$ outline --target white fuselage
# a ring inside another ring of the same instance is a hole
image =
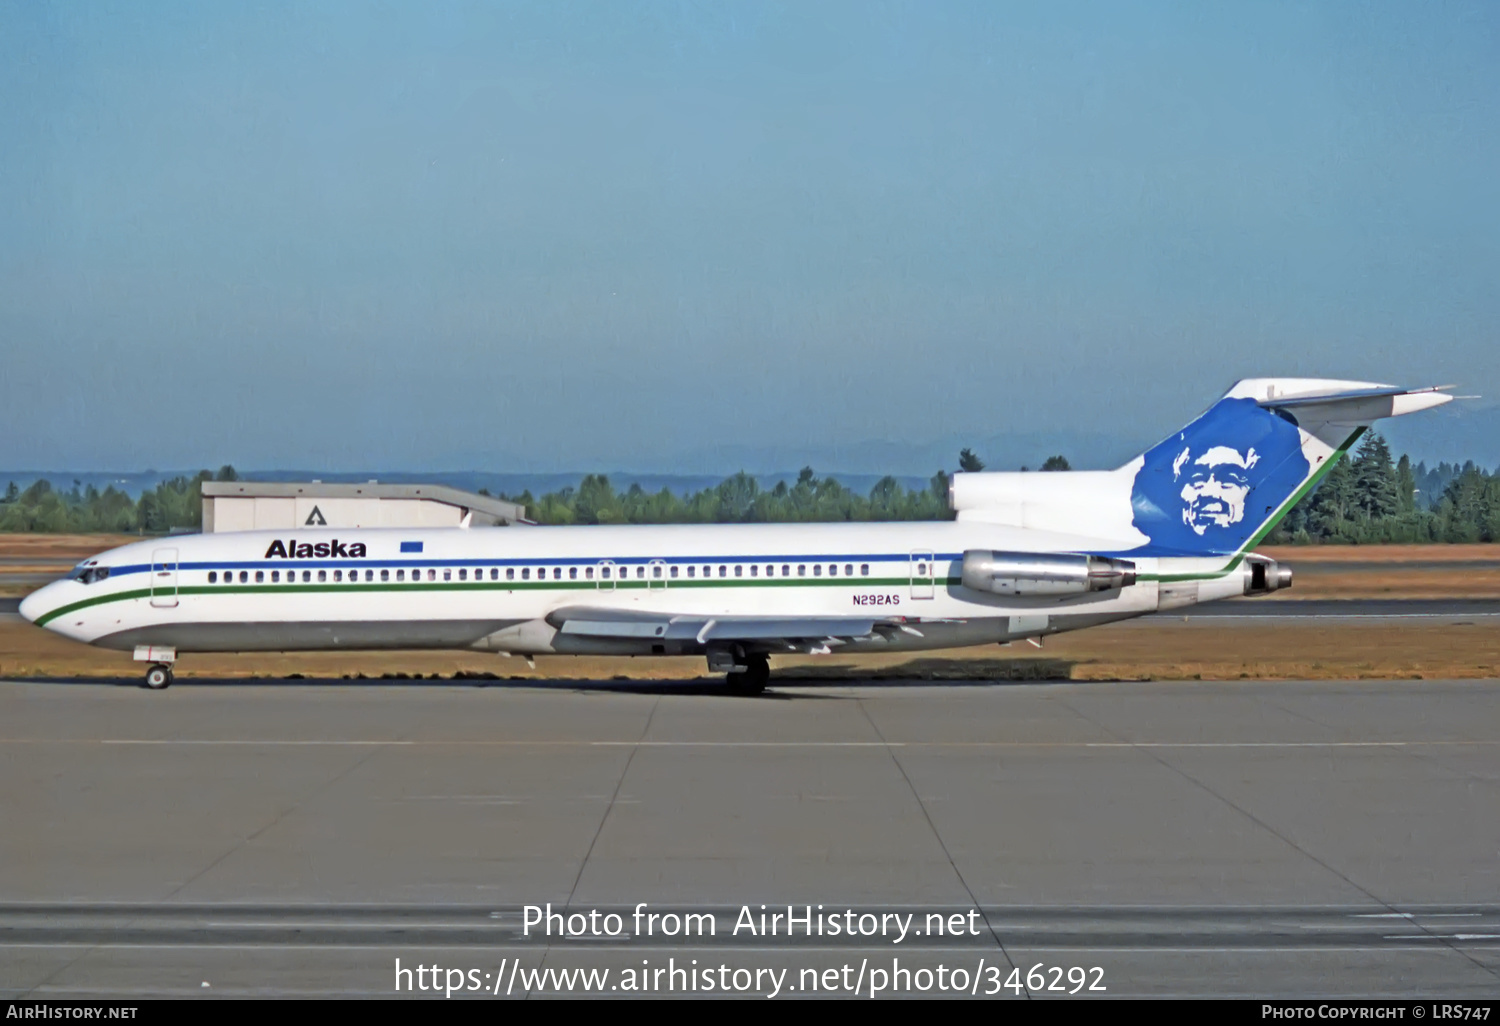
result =
[[[315,529],[176,536],[138,542],[102,554],[80,567],[109,568],[105,579],[57,581],[26,599],[21,611],[38,624],[82,642],[118,649],[167,645],[181,652],[377,648],[474,648],[527,654],[557,652],[690,654],[704,650],[690,639],[665,645],[641,638],[577,638],[558,631],[555,613],[573,608],[713,617],[877,617],[910,625],[889,637],[843,642],[851,647],[928,648],[1035,636],[1154,612],[1162,605],[1158,576],[1197,579],[1190,600],[1178,588],[1168,606],[1244,593],[1242,576],[1222,558],[1138,560],[1139,582],[1115,591],[1057,599],[1006,598],[965,588],[958,577],[963,553],[971,548],[1051,553],[1089,551],[1089,540],[1000,525],[943,521],[903,523],[380,529]]]

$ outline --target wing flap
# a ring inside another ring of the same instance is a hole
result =
[[[795,641],[868,637],[887,623],[872,617],[771,617],[683,615],[602,609],[566,608],[553,612],[546,619],[563,634],[600,638],[663,640],[693,640],[701,644],[718,641]]]

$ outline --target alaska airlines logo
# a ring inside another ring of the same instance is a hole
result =
[[[1147,452],[1132,487],[1133,524],[1158,547],[1177,553],[1231,553],[1237,551],[1304,482],[1311,469],[1296,425],[1247,398],[1222,399],[1191,424]]]
[[[310,543],[298,543],[292,538],[284,542],[278,539],[273,541],[262,558],[364,558],[367,552],[365,543],[342,543],[335,539],[326,542]]]
[[[1182,522],[1201,537],[1210,526],[1225,527],[1239,522],[1244,518],[1246,497],[1250,489],[1249,472],[1259,461],[1259,456],[1253,447],[1243,454],[1230,447],[1220,445],[1211,447],[1183,470],[1191,454],[1191,447],[1184,448],[1172,464],[1174,481],[1185,477],[1180,495],[1184,503]]]

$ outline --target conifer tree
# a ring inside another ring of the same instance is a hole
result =
[[[1353,463],[1354,491],[1353,499],[1355,507],[1364,518],[1373,520],[1394,516],[1400,511],[1400,499],[1398,481],[1388,445],[1380,435],[1372,431],[1366,437]]]
[[[1403,515],[1408,515],[1415,512],[1416,504],[1416,476],[1413,470],[1409,456],[1403,453],[1396,467],[1396,475],[1399,512]]]

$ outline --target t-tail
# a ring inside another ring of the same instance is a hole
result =
[[[1420,411],[1452,400],[1441,388],[1410,389],[1366,382],[1319,379],[1244,379],[1188,425],[1116,471],[1049,474],[964,474],[955,476],[952,498],[960,519],[1008,524],[1098,540],[1092,548],[1137,556],[1182,557],[1237,556],[1256,546],[1377,419]]]

